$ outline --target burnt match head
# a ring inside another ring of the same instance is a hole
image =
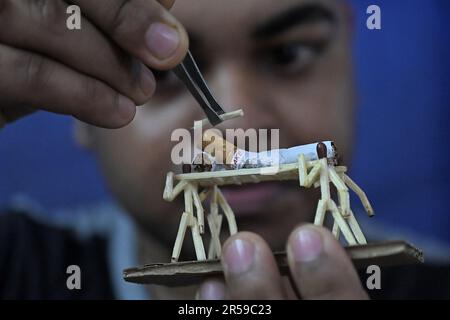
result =
[[[191,173],[192,169],[192,168],[191,164],[182,164],[182,172],[185,173]]]
[[[316,147],[316,151],[319,159],[327,158],[327,149],[326,145],[322,142],[318,142]]]

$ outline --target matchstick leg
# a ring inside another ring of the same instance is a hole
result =
[[[171,261],[173,262],[177,262],[179,258],[186,231],[188,224],[189,213],[184,212],[182,215],[180,222],[176,239],[175,243],[173,248]]]
[[[196,214],[198,221],[199,228],[200,234],[204,234],[204,211],[201,200],[198,193],[198,186],[196,185],[194,186],[193,186],[191,190],[194,203],[196,210]]]
[[[217,189],[217,199],[220,206],[224,213],[228,223],[229,227],[230,235],[233,235],[237,233],[237,226],[234,213],[223,195],[219,189]]]
[[[369,216],[371,217],[374,215],[374,211],[365,193],[348,175],[344,174],[345,182],[348,187],[353,191],[356,193],[364,207]]]
[[[345,239],[349,245],[354,245],[358,244],[353,234],[346,221],[342,216],[334,201],[330,199],[329,206],[329,207],[332,213],[334,220],[338,225],[338,226],[342,233]]]
[[[347,219],[347,221],[359,245],[360,244],[367,244],[367,241],[355,217],[352,211],[350,211],[350,215]]]
[[[333,166],[329,166],[328,168],[329,172],[329,176],[330,180],[336,188],[338,193],[339,201],[341,212],[343,217],[348,217],[350,214],[350,201],[348,189],[347,187],[338,174]]]
[[[316,213],[314,221],[314,224],[319,226],[323,226],[325,215],[327,208],[327,202],[321,199],[318,202],[318,207],[317,205]]]
[[[332,230],[332,234],[334,235],[337,240],[339,240],[340,234],[340,230],[338,225],[336,221],[334,221],[333,224]]]
[[[211,259],[220,258],[221,254],[220,231],[221,230],[222,216],[217,215],[217,217],[211,214],[209,214],[207,219],[210,230],[211,235],[211,239],[208,252],[208,259]]]
[[[202,238],[199,231],[198,223],[196,217],[193,217],[193,224],[191,228],[192,234],[196,255],[198,261],[206,260],[206,255],[204,247]]]

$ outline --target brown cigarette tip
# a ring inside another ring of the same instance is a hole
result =
[[[327,158],[327,149],[326,145],[322,142],[318,142],[316,147],[316,151],[319,159],[326,158]]]

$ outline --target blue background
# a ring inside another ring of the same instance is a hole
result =
[[[377,211],[377,220],[389,223],[393,227],[418,232],[450,243],[450,221],[448,207],[450,172],[447,168],[449,164],[449,90],[450,69],[449,34],[450,0],[363,1],[353,0],[355,15],[355,56],[360,108],[357,119],[357,141],[351,174],[367,192]],[[72,119],[41,112],[6,127],[0,134],[0,206],[5,206],[15,195],[26,194],[37,200],[50,212],[57,208],[90,204],[109,197],[92,157],[75,146],[72,140]],[[366,28],[366,8],[371,4],[380,5],[382,12],[382,30],[371,31]]]

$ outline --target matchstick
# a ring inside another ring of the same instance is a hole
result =
[[[327,208],[327,204],[326,200],[319,199],[318,204],[316,211],[315,217],[314,224],[318,226],[323,226],[325,215]]]
[[[302,153],[299,157],[298,164],[298,173],[300,186],[306,187],[307,183],[307,166],[305,157]]]
[[[204,210],[198,192],[198,186],[194,185],[191,189],[193,199],[195,207],[196,207],[196,214],[198,221],[199,228],[200,234],[204,234]]]
[[[355,192],[360,199],[360,200],[369,216],[371,217],[374,215],[374,211],[365,193],[348,175],[344,174],[345,182],[348,187]]]
[[[225,121],[244,116],[244,113],[242,109],[241,109],[225,113],[219,116],[223,121]],[[194,123],[194,129],[201,123],[203,130],[204,130],[211,127],[211,125],[208,119],[202,119],[204,120],[196,121]]]
[[[340,235],[340,231],[339,226],[335,220],[333,223],[332,232],[333,236],[334,235],[337,240],[339,240]]]
[[[193,226],[193,217],[194,219],[193,210],[193,205],[192,192],[191,185],[187,185],[184,192],[185,210],[189,215],[188,225],[191,227]]]
[[[167,176],[166,177],[166,183],[165,188],[163,194],[163,199],[170,202],[174,200],[181,192],[186,187],[187,183],[186,181],[180,181],[173,189],[173,176],[174,176],[173,172],[168,172]]]
[[[231,208],[223,195],[219,189],[217,187],[217,200],[225,215],[226,216],[229,227],[230,235],[233,235],[237,233],[237,225],[236,223],[234,214]]]
[[[218,216],[218,217],[217,221],[213,214],[209,214],[207,218],[209,227],[210,229],[211,236],[211,240],[208,252],[208,259],[213,259],[217,257],[218,259],[221,255],[220,232],[222,220],[222,216]]]
[[[331,197],[330,195],[329,180],[327,158],[322,158],[320,163],[321,167],[320,179],[321,195],[321,199],[327,201],[332,198]]]
[[[193,225],[191,228],[193,241],[197,259],[198,261],[205,260],[206,260],[206,256],[205,251],[203,244],[202,238],[199,231],[198,223],[196,217],[193,217]]]
[[[182,215],[179,226],[175,243],[173,248],[171,261],[173,262],[177,262],[179,258],[186,231],[188,224],[189,213],[184,212]]]
[[[357,242],[354,236],[345,219],[341,215],[337,206],[333,200],[330,200],[328,204],[333,217],[335,222],[339,225],[338,226],[349,245],[355,245],[358,243]]]
[[[333,166],[329,166],[328,168],[330,180],[335,186],[338,192],[339,199],[341,211],[344,217],[348,217],[350,214],[350,202],[348,189],[335,170]]]
[[[359,244],[367,244],[367,241],[355,217],[353,212],[350,209],[350,214],[348,218],[347,217],[347,221],[355,237]]]

